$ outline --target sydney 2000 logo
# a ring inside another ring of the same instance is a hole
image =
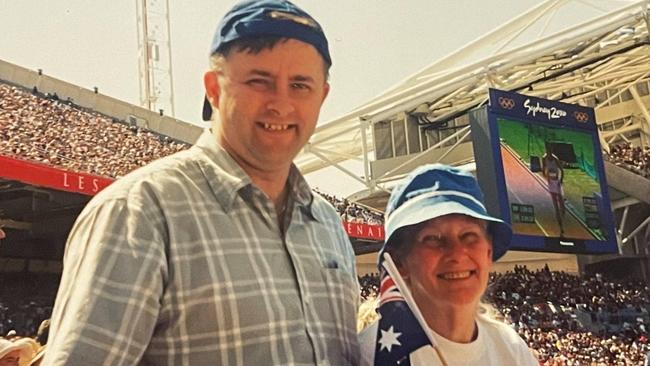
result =
[[[531,103],[530,99],[525,99],[524,106],[527,110],[526,114],[535,117],[537,113],[546,115],[549,120],[554,119],[558,119],[566,116],[567,112],[561,109],[554,107],[546,107],[542,106],[538,101],[535,105]]]

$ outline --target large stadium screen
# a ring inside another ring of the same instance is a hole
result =
[[[574,105],[491,89],[489,106],[470,112],[473,145],[477,169],[477,177],[485,194],[488,211],[510,223],[514,233],[512,249],[554,252],[585,253],[593,254],[617,252],[615,229],[605,177],[600,144],[593,109]]]

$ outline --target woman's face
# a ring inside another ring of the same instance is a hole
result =
[[[401,245],[409,245],[407,251],[398,262],[400,273],[409,287],[416,302],[420,308],[446,309],[469,306],[476,307],[487,286],[490,271],[492,267],[492,243],[486,231],[485,221],[458,214],[451,214],[429,220],[416,226],[410,235],[405,236]],[[404,240],[412,241],[407,244]]]

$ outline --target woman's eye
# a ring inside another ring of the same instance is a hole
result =
[[[421,239],[422,243],[423,243],[429,246],[439,246],[442,242],[441,237],[438,235],[426,235]]]
[[[462,235],[462,238],[464,242],[468,242],[473,243],[478,241],[480,237],[481,236],[477,233],[473,232],[469,232]]]

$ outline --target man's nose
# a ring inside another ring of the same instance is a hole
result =
[[[267,104],[267,108],[272,115],[279,117],[284,117],[289,115],[294,112],[295,108],[289,94],[289,90],[286,86],[284,87],[276,87],[273,91],[270,98],[269,102]]]

